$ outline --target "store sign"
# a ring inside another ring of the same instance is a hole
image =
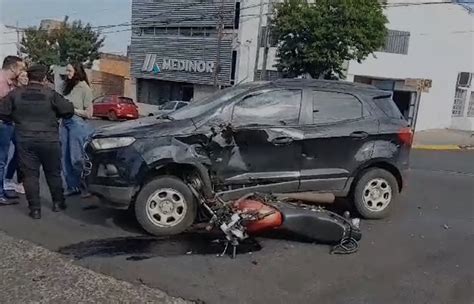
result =
[[[158,59],[156,54],[147,54],[143,63],[142,68],[142,72],[152,72],[156,75],[162,71],[179,71],[201,73],[214,73],[214,61],[195,60],[177,59],[169,58],[165,58],[161,59],[161,64],[157,63]]]

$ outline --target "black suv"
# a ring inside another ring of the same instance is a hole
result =
[[[209,198],[219,195],[226,199],[233,199],[250,192],[290,193],[311,191],[333,193],[337,197],[350,197],[362,217],[374,219],[386,217],[403,186],[403,171],[407,168],[412,140],[412,131],[391,98],[391,93],[379,90],[371,86],[335,81],[293,79],[244,84],[223,90],[208,98],[195,102],[167,116],[151,117],[103,128],[97,131],[87,148],[91,166],[88,177],[89,190],[114,208],[134,208],[139,223],[149,232],[156,235],[166,235],[180,233],[195,221],[198,207],[190,185]]]

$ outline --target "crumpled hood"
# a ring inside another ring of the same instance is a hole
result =
[[[194,125],[191,120],[178,120],[172,121],[164,119],[157,119],[157,117],[147,117],[139,119],[120,123],[103,127],[97,129],[93,136],[96,138],[125,136],[132,136],[136,138],[153,137],[167,136],[171,135],[188,134],[195,130]]]

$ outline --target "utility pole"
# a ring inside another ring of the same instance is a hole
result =
[[[259,22],[258,25],[257,43],[256,48],[256,56],[254,70],[254,80],[256,80],[258,72],[258,67],[260,54],[260,50],[261,44],[260,46],[261,38],[262,21],[263,17],[263,10],[264,0],[260,0]]]
[[[217,51],[216,58],[214,66],[214,87],[218,89],[218,77],[220,72],[221,64],[221,49],[222,41],[224,33],[224,14],[225,0],[221,0],[221,4],[219,9],[218,24],[218,32]]]
[[[268,80],[267,77],[267,68],[268,56],[270,39],[271,19],[271,12],[273,9],[273,1],[269,0],[268,3],[267,19],[266,24],[266,29],[264,35],[264,50],[263,57],[262,70],[260,76],[260,80]]]

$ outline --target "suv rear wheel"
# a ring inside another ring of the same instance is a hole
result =
[[[159,236],[179,234],[192,225],[196,216],[197,208],[194,197],[190,189],[184,182],[177,178],[168,176],[165,176],[156,178],[149,182],[143,187],[138,196],[135,205],[135,211],[136,217],[141,226],[148,232],[154,235]]]
[[[362,217],[369,219],[381,219],[387,217],[391,209],[394,202],[397,198],[399,193],[398,183],[395,177],[388,171],[378,168],[370,168],[363,172],[361,176],[358,180],[353,193],[355,206]]]

